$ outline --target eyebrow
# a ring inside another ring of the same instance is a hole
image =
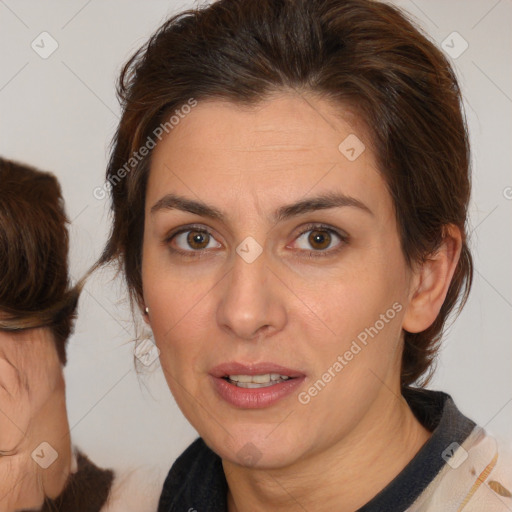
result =
[[[272,222],[280,222],[293,217],[310,212],[326,209],[344,207],[352,207],[357,208],[371,215],[374,215],[370,208],[356,198],[339,193],[329,192],[315,197],[307,198],[291,204],[280,207],[273,214],[271,218]],[[174,209],[225,222],[227,215],[217,208],[202,202],[194,200],[175,194],[170,193],[164,196],[155,203],[151,208],[150,212],[154,215],[157,211]]]

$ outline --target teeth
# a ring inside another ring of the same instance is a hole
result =
[[[239,387],[250,388],[254,388],[270,386],[280,382],[287,381],[290,377],[274,373],[271,374],[251,375],[229,375],[228,377],[231,382]]]
[[[248,388],[250,389],[267,387],[275,385],[278,382],[270,381],[269,382],[263,383],[258,383],[248,382],[250,383],[239,382],[235,383],[237,387]]]

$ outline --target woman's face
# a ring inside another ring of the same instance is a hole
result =
[[[205,441],[223,458],[237,463],[278,468],[328,448],[352,433],[367,420],[383,414],[399,393],[402,322],[410,295],[411,276],[402,254],[391,197],[379,172],[368,141],[356,118],[344,110],[343,121],[330,103],[314,97],[283,94],[250,109],[219,101],[199,102],[154,149],[147,190],[142,271],[144,298],[167,382],[181,410]],[[327,195],[340,197],[328,208],[321,208]]]

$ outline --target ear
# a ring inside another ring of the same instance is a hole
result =
[[[445,300],[451,281],[459,260],[462,245],[460,229],[451,224],[444,227],[443,242],[437,251],[431,255],[415,269],[412,281],[410,300],[404,317],[402,326],[405,331],[412,333],[421,332],[430,327],[437,317]]]

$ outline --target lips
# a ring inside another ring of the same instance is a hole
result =
[[[217,365],[211,370],[210,375],[215,390],[223,400],[238,408],[247,408],[251,409],[267,407],[289,395],[301,385],[305,378],[304,374],[297,370],[272,363],[243,364],[234,362]]]
[[[305,375],[299,371],[275,364],[274,363],[264,362],[249,365],[234,362],[219,365],[213,368],[210,373],[213,377],[222,378],[227,377],[230,375],[252,375],[277,374],[293,378],[303,377]]]

